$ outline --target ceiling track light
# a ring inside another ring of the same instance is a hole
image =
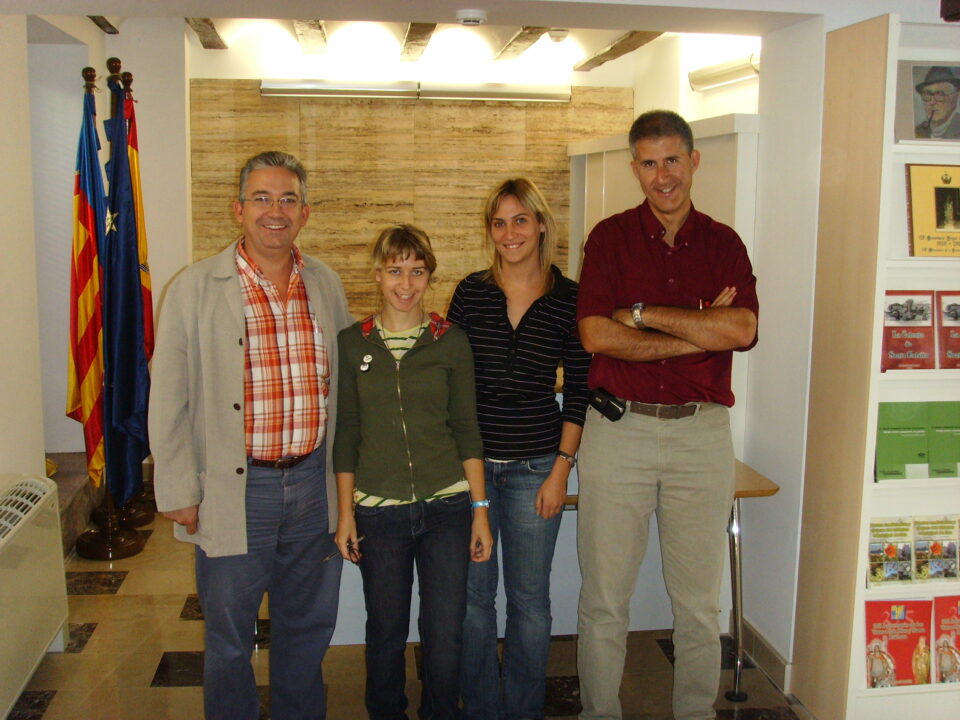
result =
[[[760,73],[760,57],[754,53],[750,56],[697,69],[688,73],[688,78],[691,89],[695,91],[704,91],[740,82],[758,77]]]
[[[515,86],[493,83],[474,85],[405,81],[375,83],[355,82],[334,82],[322,80],[261,80],[261,96],[360,98],[381,98],[435,100],[463,100],[517,102],[570,102],[571,88],[567,86]]]

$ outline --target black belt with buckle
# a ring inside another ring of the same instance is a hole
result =
[[[277,469],[288,469],[294,467],[302,462],[309,457],[311,453],[302,455],[285,457],[274,460],[265,460],[254,458],[248,458],[248,464],[255,467]]]
[[[629,412],[654,417],[658,419],[678,419],[693,416],[700,408],[700,403],[693,403],[682,405],[651,404],[634,401],[629,401]]]

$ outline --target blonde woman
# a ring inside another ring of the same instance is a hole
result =
[[[406,719],[404,652],[408,634],[413,573],[416,566],[420,593],[420,625],[423,654],[423,687],[419,717],[423,720],[455,720],[458,716],[458,684],[468,565],[488,560],[492,546],[484,488],[482,445],[475,415],[473,361],[468,341],[461,329],[423,309],[423,299],[437,264],[427,235],[415,226],[400,225],[382,232],[371,253],[382,304],[381,311],[340,332],[339,400],[334,455],[340,519],[335,538],[343,557],[360,565],[366,608],[366,707],[371,720]]]
[[[486,486],[492,532],[500,541],[507,608],[501,679],[497,650],[496,600],[499,577],[498,560],[470,567],[461,688],[464,720],[542,719],[551,626],[549,575],[570,471],[575,464],[589,394],[586,382],[590,359],[576,335],[575,312],[578,286],[552,265],[557,233],[552,213],[540,190],[527,178],[508,179],[493,190],[484,206],[484,227],[492,265],[463,279],[455,290],[448,317],[467,331],[473,351],[476,372],[478,417],[484,446]],[[557,404],[555,391],[557,367],[563,364],[563,408]]]

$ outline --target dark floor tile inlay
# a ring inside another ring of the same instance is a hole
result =
[[[204,618],[199,599],[197,594],[189,594],[186,599],[180,615],[180,620],[203,620]]]
[[[182,687],[203,686],[203,651],[178,651],[176,652],[164,652],[151,683],[151,687]]]
[[[724,635],[720,637],[721,643],[721,669],[727,670],[735,668],[735,645],[733,640],[730,636]],[[674,647],[671,639],[667,638],[655,640],[670,663],[674,664],[675,659],[674,654]],[[742,669],[754,669],[756,665],[744,654]]]
[[[86,571],[82,572],[66,572],[67,595],[91,595],[116,594],[128,573],[124,571]]]
[[[40,720],[57,691],[24,691],[17,700],[6,720]]]
[[[547,676],[546,681],[546,690],[544,708],[544,713],[546,717],[561,716],[577,716],[582,709],[580,698],[579,678],[575,676]]]
[[[758,708],[726,708],[716,710],[716,720],[799,720],[797,715],[788,707]]]
[[[85,623],[81,624],[69,623],[68,629],[69,639],[64,648],[64,652],[69,653],[81,653],[98,625],[96,623]]]

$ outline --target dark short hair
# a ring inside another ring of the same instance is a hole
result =
[[[273,167],[277,167],[285,169],[294,174],[298,178],[300,189],[300,200],[304,205],[308,205],[307,190],[307,173],[301,162],[291,154],[279,151],[266,151],[248,159],[242,168],[239,179],[239,198],[241,202],[245,199],[246,187],[249,175],[252,171]]]
[[[656,138],[668,136],[679,136],[683,142],[688,153],[692,152],[694,148],[693,133],[688,123],[677,113],[666,110],[653,110],[644,113],[637,117],[631,127],[629,134],[629,142],[631,153],[635,154],[636,143],[640,140],[648,138]]]

